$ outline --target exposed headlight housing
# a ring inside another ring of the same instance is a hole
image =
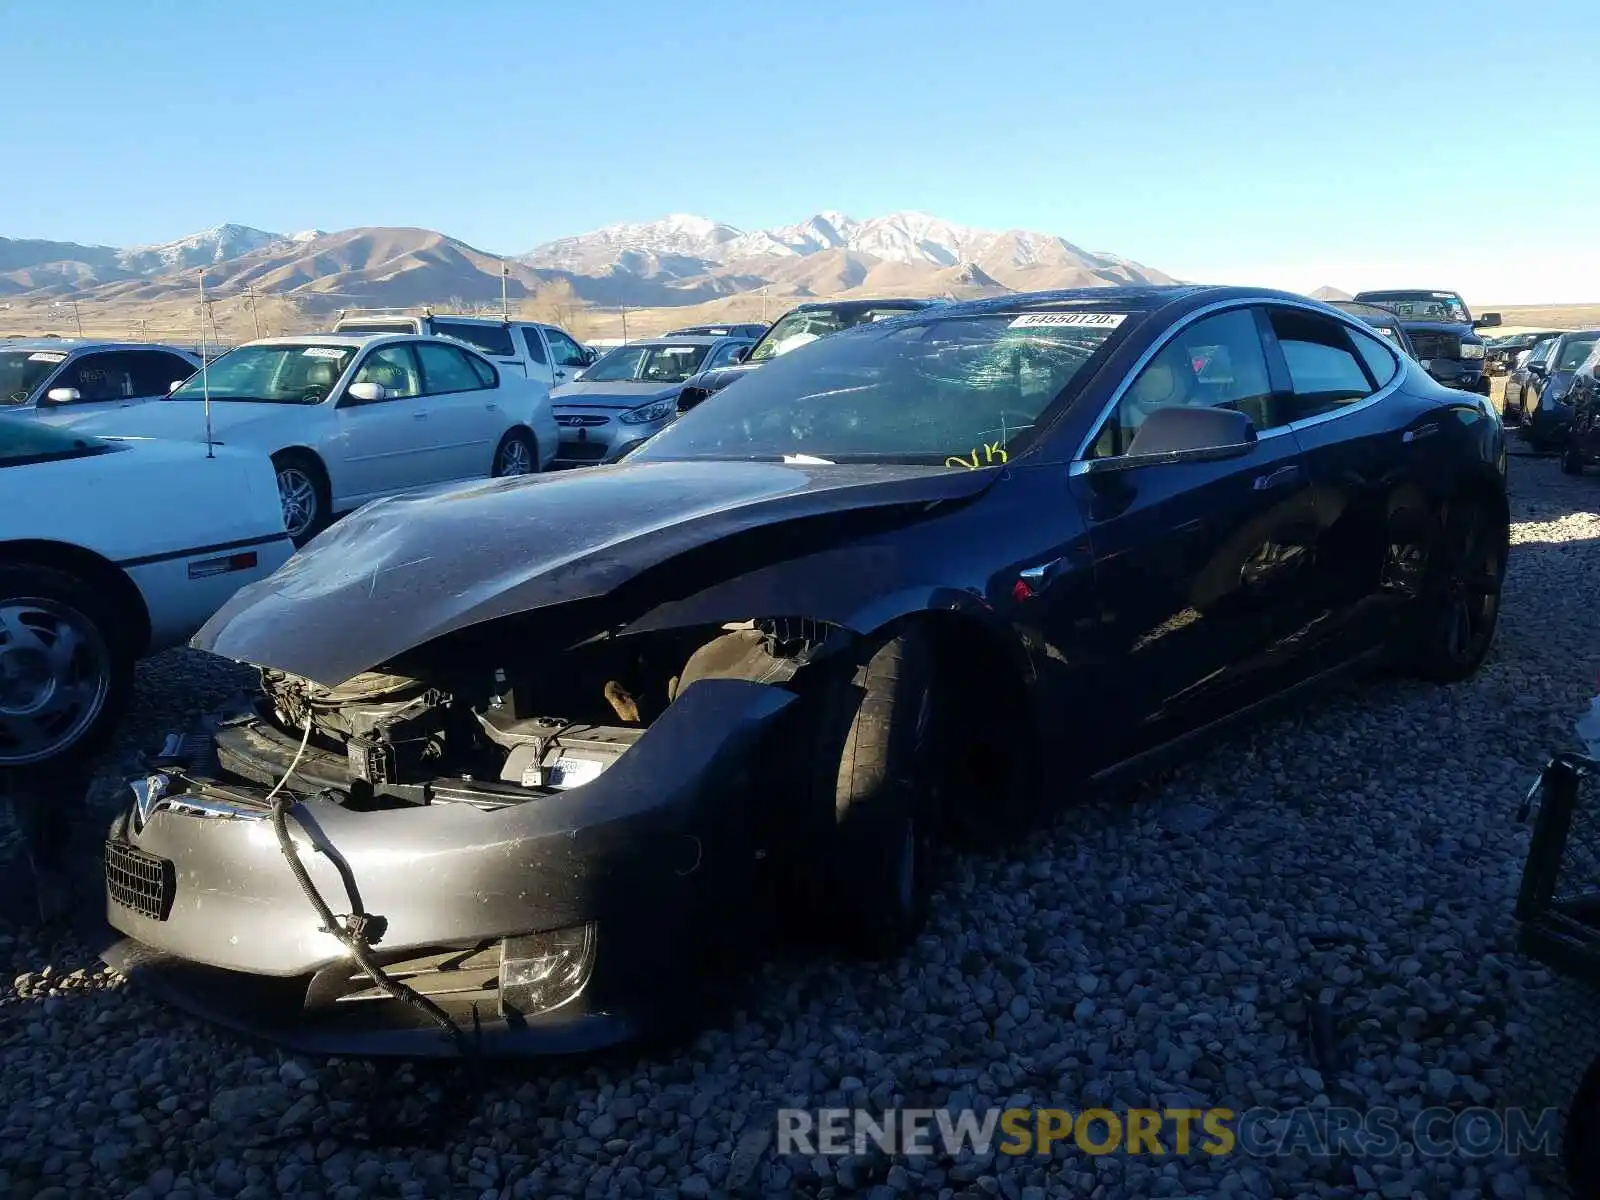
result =
[[[1473,359],[1483,359],[1485,355],[1485,346],[1481,343],[1463,342],[1460,347],[1460,358],[1464,360]]]
[[[624,413],[618,418],[620,422],[630,424],[647,424],[666,419],[677,412],[677,400],[674,398],[659,400]]]
[[[503,943],[498,985],[502,1015],[531,1017],[559,1008],[575,999],[586,985],[593,968],[595,953],[595,929],[592,923],[545,933],[506,938]]]

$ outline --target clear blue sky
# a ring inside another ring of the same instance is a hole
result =
[[[1036,228],[1190,277],[1352,288],[1410,282],[1458,287],[1480,301],[1600,300],[1600,88],[1591,0],[1552,0],[1527,11],[1506,3],[1372,3],[1015,0],[984,6],[952,0],[812,0],[796,5],[531,0],[362,4],[0,0],[9,102],[0,111],[0,149],[10,169],[0,196],[0,234],[122,244],[165,240],[227,220],[279,231],[388,224],[432,227],[494,252],[522,252],[547,239],[616,222],[691,211],[749,228],[795,221],[825,207],[864,217],[911,207],[975,226]]]

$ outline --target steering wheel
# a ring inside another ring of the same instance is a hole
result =
[[[328,394],[328,389],[314,386],[304,388],[300,403],[311,404],[319,404],[325,400]]]
[[[9,394],[7,401],[10,404],[19,405],[25,403],[31,392],[24,390],[20,390]]]

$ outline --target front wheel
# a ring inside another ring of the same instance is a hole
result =
[[[134,655],[124,626],[98,590],[72,574],[48,566],[19,565],[0,567],[0,768],[32,767],[70,752],[77,756],[91,752],[108,738],[127,703],[132,688]]]
[[[328,520],[329,499],[326,478],[318,463],[307,454],[289,451],[276,455],[273,459],[286,530],[297,547],[302,546],[324,527]]]
[[[522,431],[510,431],[503,437],[495,453],[490,474],[495,478],[520,476],[534,473],[537,469],[538,460],[536,447],[530,435]]]
[[[1487,656],[1496,630],[1509,543],[1509,523],[1487,498],[1467,497],[1450,502],[1429,559],[1418,601],[1420,624],[1413,654],[1413,668],[1419,676],[1441,682],[1461,681],[1474,674]]]
[[[877,643],[855,658],[853,669],[839,672],[823,697],[815,756],[817,801],[832,814],[831,831],[824,840],[822,874],[828,885],[827,905],[833,920],[834,940],[849,951],[875,960],[894,956],[907,946],[927,920],[935,833],[938,822],[933,739],[935,701],[932,644],[927,637],[913,630]]]

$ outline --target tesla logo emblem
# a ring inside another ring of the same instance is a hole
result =
[[[133,814],[133,826],[135,832],[141,832],[151,815],[161,806],[170,784],[170,776],[158,773],[130,783],[130,787],[136,796]]]

